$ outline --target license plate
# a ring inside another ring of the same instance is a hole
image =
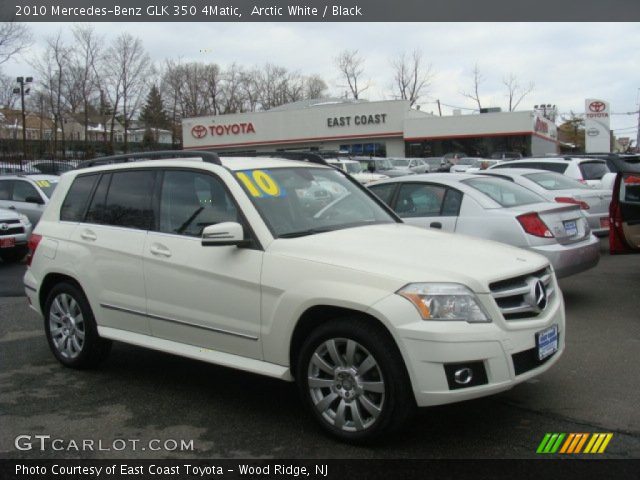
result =
[[[565,221],[564,223],[564,227],[566,234],[570,236],[575,235],[578,233],[576,221]]]
[[[542,360],[555,353],[558,349],[558,329],[557,325],[553,325],[553,326],[536,333],[536,343],[538,354],[538,359]]]
[[[15,247],[15,238],[13,237],[8,237],[10,238],[6,238],[0,239],[0,248],[10,248]]]
[[[610,226],[610,222],[608,217],[602,217],[604,218],[600,218],[600,224],[601,228],[609,228]]]

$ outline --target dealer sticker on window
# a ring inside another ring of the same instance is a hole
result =
[[[546,329],[536,333],[536,344],[538,352],[538,359],[542,360],[555,353],[558,349],[558,328],[556,324]]]

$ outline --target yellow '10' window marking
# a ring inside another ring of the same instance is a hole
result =
[[[44,188],[46,188],[50,186],[50,184],[48,180],[38,180],[40,181],[36,181],[36,184],[41,187]]]
[[[283,193],[276,181],[266,172],[262,170],[252,170],[254,171],[239,172],[235,174],[246,188],[251,196],[259,198],[264,196],[275,197],[281,196]]]

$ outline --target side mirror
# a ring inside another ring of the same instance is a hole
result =
[[[202,233],[202,238],[201,242],[202,246],[246,246],[251,242],[244,239],[244,232],[241,224],[234,222],[223,222],[205,227]]]
[[[40,205],[44,204],[44,202],[42,199],[42,198],[35,196],[29,196],[25,198],[25,202],[28,203],[32,203]]]

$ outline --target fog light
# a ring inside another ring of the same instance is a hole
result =
[[[473,372],[470,368],[467,367],[456,370],[454,374],[454,380],[457,384],[462,385],[466,385],[472,381],[473,377]]]

